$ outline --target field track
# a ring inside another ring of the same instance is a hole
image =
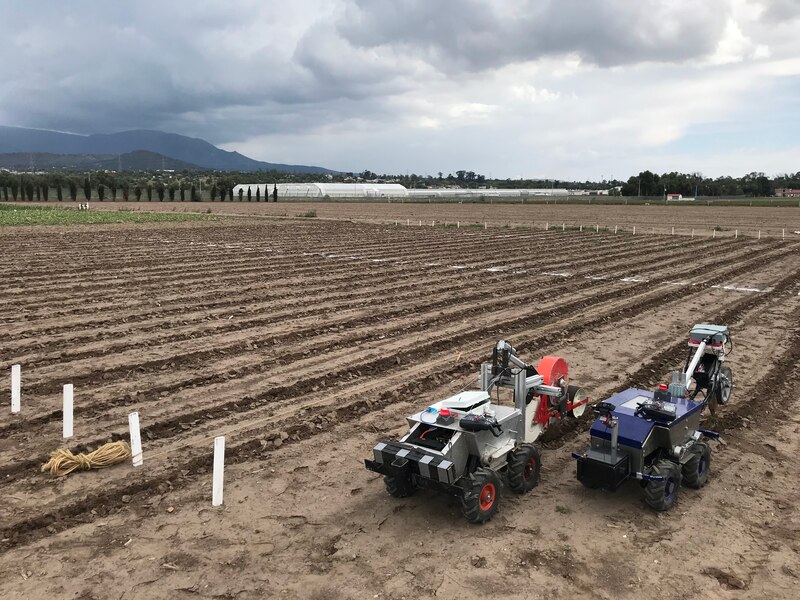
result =
[[[22,415],[0,412],[0,478],[7,501],[0,506],[0,555],[118,513],[132,499],[141,507],[168,490],[193,489],[209,474],[211,437],[226,434],[228,463],[267,460],[277,450],[272,442],[282,432],[286,446],[309,444],[344,427],[360,425],[372,413],[388,413],[393,428],[408,407],[473,384],[477,368],[497,339],[509,339],[529,357],[558,352],[568,355],[572,377],[598,395],[633,385],[653,385],[684,359],[687,328],[697,321],[726,322],[751,356],[796,372],[800,283],[800,239],[719,239],[502,229],[415,228],[314,220],[265,220],[254,223],[227,220],[217,223],[63,229],[11,229],[0,232],[0,304],[3,335],[0,357],[5,373],[15,362],[23,365]],[[75,383],[75,450],[93,449],[107,440],[127,438],[127,413],[141,412],[146,468],[134,470],[127,465],[53,481],[37,471],[52,450],[61,446],[60,386]],[[586,424],[570,422],[547,433],[545,447],[558,449]],[[738,394],[747,394],[768,372],[743,376],[751,366],[743,365]],[[721,429],[737,427],[748,412],[740,407],[719,419]],[[157,515],[142,509],[137,516],[147,519]],[[8,398],[7,376],[0,388]],[[369,450],[357,446],[355,459]],[[768,349],[767,338],[781,341]],[[610,371],[607,360],[619,361]]]

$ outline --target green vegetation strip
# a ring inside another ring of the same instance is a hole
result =
[[[75,208],[45,207],[10,205],[0,205],[0,226],[45,225],[109,224],[120,223],[143,223],[209,220],[215,218],[208,215],[177,213],[156,213],[125,211],[114,211],[94,210],[82,211]]]

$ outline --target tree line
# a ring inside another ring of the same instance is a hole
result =
[[[234,179],[229,177],[183,178],[165,181],[159,176],[134,178],[104,173],[95,173],[81,177],[61,174],[22,174],[0,173],[0,199],[4,201],[74,201],[85,200],[114,201],[166,201],[197,202],[207,199],[214,201],[262,201],[260,189],[239,190],[239,194],[234,194]],[[270,200],[265,194],[264,201]]]
[[[117,173],[112,171],[98,171],[87,173],[50,172],[44,173],[22,173],[0,172],[0,199],[5,201],[18,200],[36,201],[93,199],[119,201],[200,201],[206,199],[214,201],[267,201],[258,188],[233,192],[236,183],[266,184],[274,189],[274,184],[297,182],[353,182],[364,181],[400,183],[408,188],[432,189],[446,187],[477,188],[562,188],[588,190],[612,189],[614,193],[627,196],[662,197],[668,193],[678,193],[687,196],[743,196],[760,197],[773,195],[778,188],[800,189],[800,172],[768,177],[762,172],[753,172],[741,177],[728,176],[713,178],[704,177],[701,173],[670,172],[659,175],[648,170],[631,177],[626,181],[611,180],[595,181],[565,181],[549,179],[495,179],[464,169],[447,175],[387,174],[379,175],[366,169],[360,173],[290,173],[275,171],[263,171],[252,173],[184,171],[176,173],[160,172]]]

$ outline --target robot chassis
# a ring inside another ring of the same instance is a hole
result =
[[[373,448],[373,460],[365,460],[366,468],[383,475],[388,493],[396,497],[407,497],[420,487],[436,489],[460,498],[462,513],[467,520],[476,523],[488,521],[497,511],[501,496],[501,475],[505,475],[510,489],[519,494],[528,492],[538,484],[541,465],[540,451],[532,444],[552,421],[570,415],[577,418],[584,412],[589,399],[583,389],[568,384],[568,365],[561,357],[545,356],[535,368],[521,360],[510,342],[500,340],[494,348],[491,363],[482,363],[480,373],[480,390],[462,392],[432,405],[408,418],[409,431],[398,441],[382,441]],[[491,403],[491,391],[509,388],[513,394],[513,407]]]
[[[723,365],[732,343],[728,327],[708,324],[697,324],[691,329],[689,341],[690,352],[683,373],[674,373],[671,385],[661,384],[656,392],[633,388],[618,393],[594,406],[597,417],[590,430],[590,447],[582,453],[571,453],[577,462],[577,479],[587,487],[615,491],[625,480],[636,479],[644,486],[646,503],[655,510],[668,510],[675,504],[682,484],[701,489],[708,480],[711,462],[711,449],[705,439],[718,439],[718,433],[700,428],[700,416],[707,404],[713,413],[717,404],[727,404],[734,386],[731,369]],[[691,392],[687,390],[693,379],[695,385]],[[703,400],[696,399],[701,391]]]

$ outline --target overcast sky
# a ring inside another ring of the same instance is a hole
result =
[[[199,137],[260,160],[318,165],[336,169],[431,174],[466,169],[497,177],[625,178],[643,169],[740,175],[757,169],[772,174],[800,169],[800,0],[256,0],[18,1],[1,2],[0,124],[97,134],[136,128],[158,129]]]

